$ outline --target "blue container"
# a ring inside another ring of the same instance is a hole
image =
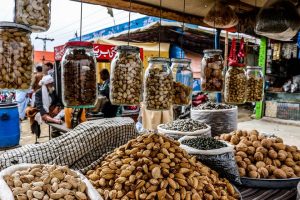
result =
[[[170,58],[184,58],[185,56],[184,51],[180,48],[181,47],[175,44],[171,44],[170,46],[169,55]]]
[[[0,104],[0,148],[12,147],[18,145],[20,140],[20,128],[19,117],[18,108],[17,104],[13,103],[11,104]]]

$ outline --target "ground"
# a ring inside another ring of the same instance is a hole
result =
[[[290,121],[280,120],[265,120],[265,118],[261,120],[254,120],[250,117],[252,113],[248,110],[243,108],[239,108],[239,117],[238,129],[245,129],[249,130],[256,129],[261,132],[269,133],[274,134],[283,138],[285,143],[291,145],[297,145],[300,149],[300,123],[287,123]],[[28,119],[21,123],[21,138],[20,145],[31,144],[35,144],[35,135],[31,134],[30,128]],[[42,138],[37,139],[39,143],[43,142],[48,141],[48,137],[49,133],[48,126],[44,124],[41,126],[42,130]]]

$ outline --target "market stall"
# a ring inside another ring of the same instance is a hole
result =
[[[258,112],[262,110],[264,89],[267,42],[266,38],[260,39],[259,66],[247,66],[247,42],[238,34],[236,38],[232,38],[229,52],[228,37],[225,37],[224,51],[220,43],[221,30],[235,27],[238,32],[263,35],[274,39],[274,35],[278,35],[280,40],[292,39],[300,28],[299,15],[293,2],[267,4],[259,11],[265,1],[227,1],[221,2],[209,1],[205,4],[192,0],[186,9],[186,1],[181,5],[179,1],[160,0],[159,5],[156,1],[94,0],[81,1],[145,13],[174,20],[183,21],[182,28],[185,32],[185,22],[204,25],[216,28],[213,48],[205,50],[201,63],[201,86],[204,92],[216,92],[223,95],[224,104],[209,102],[191,107],[191,116],[182,120],[171,118],[169,123],[164,123],[143,132],[137,132],[134,121],[129,118],[121,117],[83,122],[67,133],[43,144],[28,145],[0,154],[0,196],[1,200],[25,199],[69,199],[90,200],[123,199],[190,199],[195,200],[232,199],[274,199],[287,200],[296,198],[296,187],[300,180],[300,151],[298,147],[285,144],[283,139],[271,134],[266,134],[253,130],[237,130],[237,105],[247,102],[256,103]],[[158,50],[158,57],[149,57],[145,74],[140,48],[132,44],[130,38],[130,12],[127,36],[127,43],[116,47],[84,41],[71,41],[56,49],[56,58],[62,57],[56,79],[61,81],[57,86],[61,91],[61,99],[65,107],[76,109],[92,109],[97,98],[97,56],[110,61],[109,93],[108,97],[112,104],[120,106],[138,106],[142,103],[146,112],[155,112],[162,116],[166,112],[172,113],[173,107],[190,105],[192,101],[192,79],[191,60],[184,57],[183,52],[175,60],[163,55],[162,46],[162,23],[158,23],[158,30],[151,34],[157,34]],[[15,22],[24,24],[0,23],[0,39],[4,43],[3,48],[7,48],[8,55],[0,51],[1,73],[0,88],[28,89],[32,64],[32,46],[29,38],[31,31],[46,31],[50,25],[50,1],[34,1],[34,9],[41,10],[40,15],[29,15],[31,10],[23,7],[27,5],[19,0],[16,4]],[[274,25],[270,13],[275,11],[289,13],[276,20],[281,26]],[[181,48],[184,43],[184,34],[179,34]],[[257,23],[251,21],[258,13]],[[17,49],[10,52],[8,46]],[[151,115],[151,119],[156,120],[155,114]]]

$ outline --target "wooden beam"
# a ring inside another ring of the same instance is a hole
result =
[[[157,6],[148,4],[144,4],[140,2],[131,1],[131,10],[130,7],[130,3],[129,1],[121,0],[82,0],[82,2],[87,3],[99,5],[112,8],[118,9],[135,12],[151,16],[160,17],[160,10],[161,12],[161,17],[167,19],[174,20],[176,21],[189,23],[208,27],[204,22],[203,24],[203,17],[189,14],[184,14],[181,12],[162,7],[161,9]],[[79,1],[80,3],[80,0],[72,0],[75,1]]]

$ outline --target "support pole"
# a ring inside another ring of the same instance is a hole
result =
[[[215,39],[215,43],[214,48],[216,49],[220,49],[220,39],[221,29],[216,29]],[[221,103],[222,101],[222,95],[219,91],[217,94],[216,92],[216,101],[217,103]]]

